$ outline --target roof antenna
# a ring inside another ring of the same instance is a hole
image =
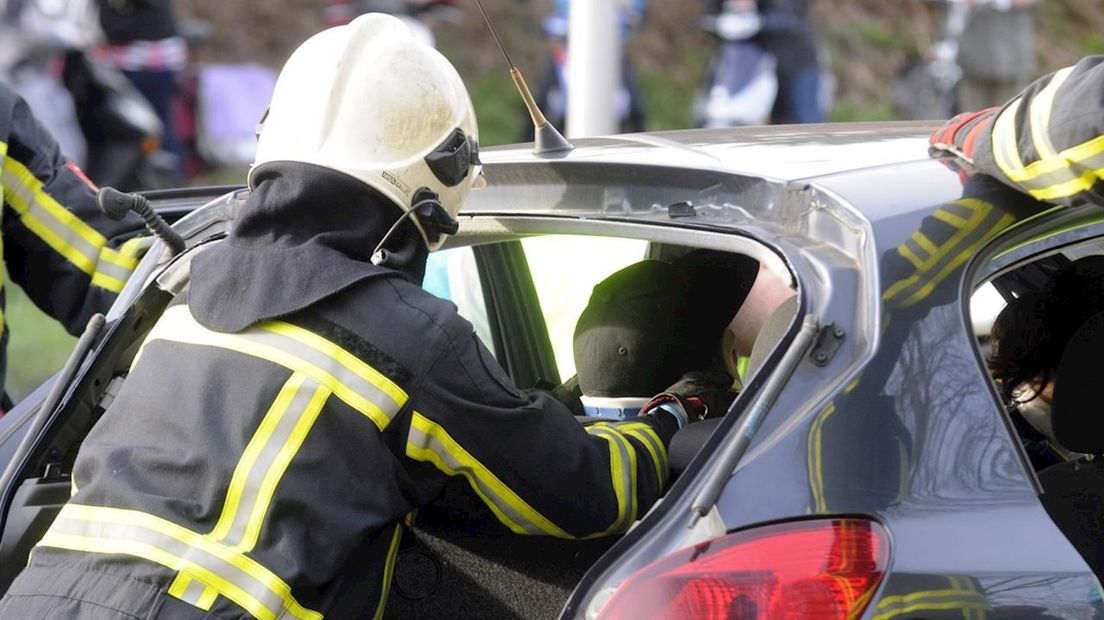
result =
[[[519,92],[530,115],[534,126],[534,155],[548,155],[567,152],[575,148],[547,119],[537,104],[521,72],[512,62],[483,5],[481,0],[475,0],[482,15],[499,49],[509,68],[510,74]]]

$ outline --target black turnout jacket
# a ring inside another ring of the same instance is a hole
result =
[[[300,619],[372,617],[382,613],[404,517],[435,497],[449,476],[463,476],[501,522],[516,533],[578,538],[622,532],[658,498],[667,476],[666,446],[676,426],[666,416],[582,427],[565,407],[545,394],[520,392],[452,305],[421,290],[426,250],[413,226],[405,223],[381,267],[367,261],[374,247],[401,212],[348,176],[301,164],[272,164],[258,173],[259,182],[228,239],[194,258],[191,283],[153,328],[117,398],[83,444],[74,469],[75,494],[32,554],[32,562],[9,591],[7,605],[40,596],[90,601],[140,616],[158,598],[221,618]]]
[[[1076,64],[1039,79],[1002,108],[983,111],[955,136],[955,145],[961,152],[972,153],[977,169],[1029,194],[1036,199],[1061,204],[1072,204],[1089,200],[1104,204],[1101,181],[1104,176],[1104,55],[1086,57]]]
[[[11,279],[23,289],[37,306],[62,323],[71,334],[80,334],[92,313],[106,311],[136,265],[138,243],[121,244],[122,240],[142,227],[136,215],[115,223],[99,212],[95,202],[95,189],[79,168],[63,159],[55,139],[35,120],[26,102],[0,82],[0,190],[2,194],[2,238],[3,260]],[[4,282],[0,281],[0,386],[3,382],[6,365],[5,353],[9,332],[3,313],[5,305]]]

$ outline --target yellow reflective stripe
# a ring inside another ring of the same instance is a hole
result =
[[[245,536],[234,548],[240,551],[252,550],[258,539],[263,521],[278,484],[290,463],[301,447],[314,423],[317,419],[330,393],[325,387],[317,386],[306,409],[299,418],[294,427],[291,434],[281,448],[263,480],[257,501],[250,515]]]
[[[534,509],[450,436],[446,430],[416,411],[412,415],[411,424],[406,447],[407,457],[432,464],[448,476],[463,475],[475,491],[503,524],[517,534],[544,534],[564,538],[574,538]]]
[[[94,285],[118,292],[136,264],[135,258],[121,256],[118,252],[108,247],[106,238],[97,231],[61,205],[43,188],[43,184],[25,165],[11,158],[5,158],[0,173],[0,182],[4,187],[4,195],[25,226],[55,251],[83,272],[92,277]]]
[[[308,376],[293,372],[282,387],[245,448],[232,476],[221,514],[210,535],[213,541],[227,541],[238,550],[251,550],[256,543],[256,536],[275,487],[275,483],[287,468],[290,459],[306,437],[306,431],[299,426],[307,423],[306,430],[313,424],[329,392],[312,381],[303,389]],[[276,480],[270,480],[277,471]]]
[[[807,463],[811,493],[813,501],[814,511],[818,513],[825,513],[828,509],[824,489],[822,443],[824,422],[836,411],[834,403],[830,403],[815,418],[809,433],[807,451]]]
[[[119,247],[118,252],[122,257],[130,257],[134,259],[134,264],[137,264],[139,255],[147,249],[152,242],[152,238],[147,236],[138,236],[130,239],[125,242]]]
[[[969,219],[952,213],[949,210],[941,208],[934,213],[935,218],[948,224],[957,229],[959,229],[967,225]]]
[[[1013,216],[994,211],[992,205],[976,199],[961,199],[955,202],[961,206],[968,205],[975,212],[965,226],[956,231],[915,273],[895,283],[887,289],[883,296],[884,301],[896,303],[901,306],[911,305],[923,299],[955,269],[968,260],[979,247],[1015,221]],[[991,226],[985,227],[986,222],[992,216],[999,216]]]
[[[113,277],[98,271],[92,275],[91,283],[95,286],[106,289],[112,292],[117,293],[121,292],[125,284],[125,280]]]
[[[950,273],[959,267],[975,254],[980,247],[999,232],[1012,224],[1015,220],[1013,215],[1003,215],[987,234],[980,236],[972,243],[944,264],[943,268],[939,271],[907,299],[901,304],[905,306],[917,303],[931,293],[937,285],[943,281]]]
[[[919,268],[923,266],[924,262],[920,257],[916,255],[908,245],[903,243],[898,248],[898,253],[904,258],[910,262],[914,267]]]
[[[612,484],[618,506],[618,514],[611,526],[605,530],[605,534],[623,531],[635,520],[637,511],[636,474],[636,465],[635,452],[622,435],[607,428],[590,426],[586,428],[588,433],[606,440],[610,445],[610,470]]]
[[[403,525],[400,523],[395,523],[395,529],[385,561],[385,567],[380,592],[380,598],[375,612],[373,615],[373,620],[382,620],[384,613],[390,589],[400,541],[403,533]]]
[[[379,389],[396,402],[405,402],[407,396],[405,392],[382,374],[349,352],[319,335],[297,326],[288,323],[276,321],[268,321],[258,326],[262,329],[286,336],[322,353],[335,360],[348,370]]]
[[[994,123],[991,135],[993,146],[994,161],[1003,173],[1015,182],[1023,169],[1023,164],[1019,154],[1016,119],[1023,98],[1016,98],[1003,111],[999,113]]]
[[[1087,170],[1077,177],[1071,180],[1040,189],[1029,189],[1027,193],[1039,200],[1052,200],[1069,197],[1090,188],[1104,176],[1104,168],[1092,170]]]
[[[598,423],[592,426],[598,426],[610,429],[635,438],[643,444],[650,455],[656,470],[657,480],[661,491],[665,487],[669,472],[668,458],[666,450],[658,435],[650,425],[643,423],[625,423],[614,425],[607,423]]]
[[[873,620],[887,620],[919,611],[924,610],[932,611],[941,610],[961,610],[964,612],[967,610],[987,611],[991,608],[987,603],[951,601],[942,603],[926,602],[922,602],[897,609],[889,610],[885,612],[880,612],[874,616]]]
[[[303,620],[323,620],[320,613],[303,608],[295,599],[286,583],[252,559],[174,523],[149,514],[131,510],[73,504],[64,506],[39,545],[95,553],[122,554],[143,558],[174,570],[186,572],[194,579],[213,588],[260,620],[277,620],[289,616]]]
[[[370,419],[382,431],[406,402],[407,396],[397,385],[338,346],[319,336],[309,339],[304,337],[305,330],[277,321],[271,321],[237,333],[224,333],[208,330],[197,323],[186,305],[177,305],[166,310],[148,336],[143,348],[150,342],[157,339],[182,343],[223,348],[269,361],[306,375],[333,392],[337,397]],[[310,340],[315,346],[308,346],[303,340]]]
[[[1041,160],[1053,159],[1057,154],[1049,135],[1049,124],[1056,92],[1069,76],[1074,67],[1067,67],[1055,73],[1049,83],[1032,99],[1029,110],[1029,115],[1033,145]]]
[[[209,611],[219,593],[213,588],[208,586],[194,579],[188,574],[183,572],[178,574],[177,578],[173,581],[168,590],[168,594],[205,611]]]
[[[233,473],[222,511],[214,529],[206,536],[215,542],[226,542],[237,552],[248,552],[254,548],[278,482],[302,444],[321,411],[330,392],[300,373],[293,373],[269,408],[247,446]],[[193,604],[212,596],[214,590],[191,591],[179,598]],[[179,573],[173,583],[174,588],[182,588],[189,579],[187,573]]]
[[[920,232],[917,231],[912,234],[911,239],[923,250],[927,253],[929,257],[937,253],[939,249],[927,236]]]

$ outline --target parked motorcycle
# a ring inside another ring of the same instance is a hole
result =
[[[89,2],[52,2],[48,0],[31,0],[20,5],[18,12],[6,11],[0,33],[4,45],[0,54],[0,78],[8,80],[29,102],[40,120],[58,139],[65,155],[81,164],[94,183],[130,190],[177,186],[174,156],[161,151],[162,125],[152,107],[115,66],[93,53],[93,46],[98,37],[98,26]]]
[[[763,124],[768,122],[778,93],[778,81],[774,58],[755,40],[762,27],[762,19],[754,0],[728,0],[719,14],[705,17],[699,22],[701,29],[716,37],[716,46],[706,74],[706,81],[695,97],[694,116],[696,126],[712,128]]]

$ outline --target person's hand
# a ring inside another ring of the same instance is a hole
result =
[[[733,383],[732,377],[726,373],[715,371],[693,371],[684,374],[682,378],[646,404],[641,410],[641,415],[652,415],[656,409],[663,409],[679,420],[680,427],[690,422],[723,415],[736,397],[735,393],[730,390]]]
[[[977,139],[984,132],[989,131],[999,109],[995,107],[975,112],[959,114],[954,117],[942,127],[932,134],[929,140],[932,154],[948,153],[971,164],[973,163],[974,150]]]

